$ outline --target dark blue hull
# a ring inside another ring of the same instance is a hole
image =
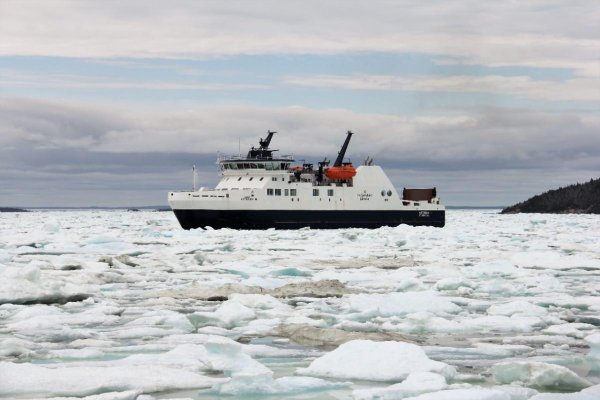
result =
[[[179,222],[184,229],[211,227],[215,229],[223,228],[242,229],[266,229],[270,228],[283,229],[297,229],[305,227],[320,229],[353,228],[378,228],[384,226],[396,226],[402,224],[417,226],[426,226],[443,227],[445,223],[445,211],[407,211],[403,210],[383,211],[317,211],[283,210],[173,210]]]

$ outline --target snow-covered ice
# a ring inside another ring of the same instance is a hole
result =
[[[500,215],[495,211],[448,210],[446,228],[400,226],[396,228],[286,231],[182,230],[171,213],[92,210],[0,214],[0,398],[82,398],[106,400],[178,398],[209,399],[217,396],[234,398],[369,399],[585,400],[600,398],[600,217],[591,215]]]
[[[342,344],[336,349],[315,360],[306,368],[301,369],[297,372],[301,374],[343,379],[382,381],[401,381],[407,378],[411,373],[420,372],[435,372],[451,378],[455,372],[453,368],[444,363],[431,360],[419,346],[409,343],[385,341],[381,342],[366,340],[354,340]]]

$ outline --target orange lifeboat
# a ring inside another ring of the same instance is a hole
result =
[[[342,166],[334,166],[329,168],[325,171],[325,175],[331,180],[344,180],[349,179],[356,175],[356,169],[351,165],[344,165]]]

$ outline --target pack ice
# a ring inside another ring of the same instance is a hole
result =
[[[92,210],[0,214],[0,398],[86,398],[90,400],[185,398],[395,399],[588,400],[600,397],[600,217],[591,215],[500,215],[495,211],[448,211],[446,228],[400,226],[396,228],[286,231],[182,230],[171,213]]]

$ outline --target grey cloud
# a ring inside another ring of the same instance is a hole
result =
[[[573,68],[583,75],[594,76],[597,72],[598,31],[597,26],[598,11],[595,1],[570,1],[486,2],[471,0],[451,2],[374,1],[370,2],[322,1],[283,2],[274,0],[257,2],[179,1],[174,4],[139,2],[79,2],[67,1],[37,2],[3,1],[0,5],[0,55],[39,55],[85,57],[183,57],[198,58],[237,54],[319,54],[363,51],[414,52],[458,57],[467,63],[480,63],[492,65],[520,65]]]
[[[336,155],[347,128],[357,132],[348,155],[358,165],[368,154],[393,173],[395,185],[405,185],[407,176],[424,176],[423,184],[436,184],[435,175],[440,176],[437,186],[472,191],[480,181],[468,181],[483,176],[491,188],[518,186],[517,176],[541,176],[540,186],[550,188],[556,177],[589,179],[590,171],[600,170],[599,119],[575,114],[493,108],[482,109],[471,115],[427,117],[408,117],[355,113],[344,110],[314,110],[298,107],[285,108],[231,107],[201,108],[182,113],[151,111],[128,112],[125,116],[121,111],[90,105],[85,107],[56,102],[12,98],[0,100],[0,134],[3,144],[0,154],[0,196],[4,205],[11,204],[10,199],[29,198],[30,202],[55,202],[68,192],[78,194],[68,200],[88,205],[103,201],[108,205],[125,204],[146,192],[146,204],[164,203],[166,190],[190,187],[192,164],[197,164],[202,173],[201,182],[208,187],[217,181],[216,150],[236,153],[240,136],[243,153],[268,129],[280,130],[272,144],[283,152],[293,151],[298,159],[316,160]],[[504,194],[502,204],[521,199],[519,189]],[[471,201],[467,195],[451,197],[456,204]],[[497,204],[488,188],[488,203]],[[549,177],[538,171],[552,171]],[[107,193],[96,194],[101,189]]]

